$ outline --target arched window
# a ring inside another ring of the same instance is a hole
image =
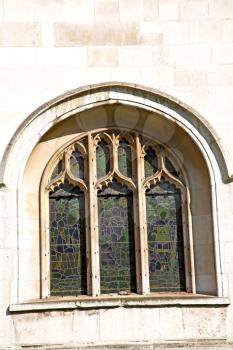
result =
[[[62,149],[49,163],[50,175],[46,185],[42,190],[46,203],[44,217],[47,229],[43,252],[46,257],[45,281],[49,281],[44,289],[47,295],[59,296],[66,295],[95,295],[116,293],[121,294],[138,293],[192,291],[190,257],[189,230],[187,226],[187,188],[184,178],[172,154],[162,146],[138,133],[121,130],[111,130],[107,129],[84,134]]]

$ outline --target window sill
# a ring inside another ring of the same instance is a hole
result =
[[[106,309],[122,307],[126,308],[135,307],[152,307],[199,306],[228,306],[230,303],[228,298],[197,294],[183,293],[154,293],[149,295],[139,295],[133,294],[121,296],[119,295],[108,295],[97,297],[81,296],[83,297],[51,297],[44,299],[38,299],[16,304],[11,304],[9,307],[9,312],[30,312],[54,310],[72,310],[77,309],[82,310],[102,308]]]

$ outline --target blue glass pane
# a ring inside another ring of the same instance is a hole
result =
[[[51,295],[73,295],[86,294],[86,258],[85,235],[85,207],[84,194],[79,189],[69,188],[67,183],[59,188],[55,192],[50,194],[49,202],[50,216],[50,261],[51,287],[50,285]]]
[[[110,152],[109,145],[103,139],[98,145],[96,151],[96,155],[97,173],[97,177],[98,179],[107,175],[110,170]]]
[[[131,148],[128,142],[126,141],[120,141],[118,149],[118,162],[119,170],[123,175],[131,178],[132,176],[132,161]]]
[[[84,179],[84,159],[82,155],[81,154],[78,149],[75,149],[72,153],[70,160],[70,169],[72,174],[76,177],[82,179]]]
[[[185,291],[185,274],[184,265],[183,242],[181,207],[181,195],[179,190],[162,180],[161,183],[156,186],[150,191],[146,195],[147,222],[148,242],[149,263],[150,281],[150,289],[152,292],[165,291]]]
[[[144,160],[145,174],[145,178],[146,178],[155,174],[158,169],[158,163],[156,154],[154,150],[150,147],[149,147],[146,152],[146,154]]]
[[[132,193],[122,194],[126,189],[121,190],[119,194],[109,194],[109,187],[107,190],[100,193],[98,197],[99,219],[99,233],[100,255],[100,273],[101,293],[111,293],[123,291],[130,292],[136,291],[135,264],[134,235],[133,214],[133,202]],[[113,188],[113,193],[116,193],[116,188]]]
[[[171,174],[176,177],[179,178],[179,175],[171,161],[166,157],[165,160],[165,165],[167,169],[170,173]]]

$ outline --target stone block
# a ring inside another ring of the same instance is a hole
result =
[[[225,20],[221,21],[221,26],[222,40],[225,42],[232,42],[233,34],[233,20],[232,20],[228,19],[230,20]]]
[[[0,86],[0,91],[5,91],[14,87],[15,73],[14,69],[0,69],[0,79],[1,83]],[[1,57],[0,59],[1,61]]]
[[[54,30],[55,46],[60,46],[64,47],[69,46],[87,46],[94,45],[92,46],[119,45],[135,45],[140,43],[139,26],[136,22],[129,22],[127,23],[96,23],[95,25],[85,24],[56,23],[54,25]]]
[[[219,0],[211,0],[209,3],[209,16],[210,18],[221,19],[232,19],[233,17],[233,1],[231,0],[223,0],[225,1]]]
[[[152,85],[158,87],[168,86],[172,86],[174,83],[174,78],[173,67],[165,65],[160,65],[162,66],[152,67],[153,68],[148,67],[142,68],[142,83],[149,86]]]
[[[212,50],[212,58],[213,62],[220,63],[233,63],[233,43],[227,43],[225,44],[217,44],[213,45]]]
[[[40,46],[41,41],[40,32],[40,25],[38,24],[26,23],[19,23],[12,22],[8,23],[0,23],[0,46],[5,47],[3,46],[10,47],[35,47]]]
[[[210,20],[206,21],[200,21],[198,22],[199,30],[199,35],[198,39],[199,43],[220,43],[222,40],[222,35],[223,37],[222,31],[222,27],[223,25],[221,21],[217,20]]]
[[[231,64],[219,64],[215,65],[215,70],[212,71],[208,73],[208,84],[209,84],[213,86],[219,85],[217,86],[232,86],[233,84],[233,63]]]
[[[36,55],[37,62],[37,66],[40,67],[57,67],[55,68],[61,67],[59,68],[68,67],[82,67],[86,66],[86,49],[84,48],[66,47],[62,48],[38,48],[37,51],[37,57]]]
[[[35,20],[35,4],[33,1],[27,0],[22,2],[21,0],[9,0],[5,1],[2,1],[3,15],[4,21],[7,22],[34,22]]]
[[[38,88],[42,88],[42,89],[47,87],[46,80],[46,73],[44,69],[40,68],[19,68],[15,69],[15,77],[14,75],[15,82],[15,86],[13,86],[17,89],[34,89],[36,86],[38,90]]]
[[[76,88],[81,86],[85,84],[83,82],[84,76],[83,69],[81,68],[75,68],[69,67],[71,68],[64,68],[63,71],[63,78],[64,90],[67,90]]]
[[[184,20],[203,19],[207,19],[208,17],[208,0],[181,0],[180,3],[180,18],[181,20],[186,19]]]
[[[142,13],[142,2],[139,0],[119,0],[119,1],[120,21],[123,22],[138,21],[141,19]]]
[[[98,46],[100,47],[91,47],[87,49],[87,62],[88,66],[117,66],[118,64],[118,49],[115,47],[102,47]]]
[[[140,83],[141,79],[141,72],[140,67],[128,67],[130,66],[125,67],[121,66],[122,67],[114,67],[111,69],[112,79],[114,81],[125,81],[134,83],[136,82]]]
[[[57,88],[64,89],[64,74],[63,69],[62,67],[58,68],[51,68],[53,67],[45,69],[46,88],[50,89]]]
[[[192,65],[188,66],[187,65],[183,66],[179,66],[175,67],[174,74],[174,78],[175,86],[179,87],[192,86],[200,87],[199,86],[207,85],[207,75],[204,68],[203,71],[200,71],[198,65],[197,67]]]
[[[109,81],[111,80],[111,68],[109,67],[90,67],[84,70],[83,71],[83,81],[84,85],[94,84],[97,83]]]
[[[40,23],[41,31],[41,46],[44,47],[53,47],[54,45],[54,36],[53,23],[49,22],[42,22]]]
[[[159,3],[159,19],[162,20],[178,20],[179,18],[179,1],[177,0],[160,0]]]
[[[149,46],[141,46],[137,45],[139,46],[123,46],[119,47],[119,66],[132,66],[130,67],[137,66],[152,66],[152,54],[151,47]]]
[[[211,61],[211,49],[210,45],[200,45],[196,44],[198,45],[176,45],[174,48],[175,62],[177,65],[194,64],[209,64]]]
[[[5,47],[1,47],[0,50],[0,68],[4,68],[25,67],[34,67],[36,62],[36,49],[34,48],[25,48]]]
[[[103,1],[99,1],[95,2],[95,22],[115,22],[115,21],[119,22],[119,4],[118,0],[105,0]]]
[[[143,0],[143,17],[144,21],[154,21],[158,19],[159,13],[159,0]]]
[[[65,21],[70,22],[77,22],[94,23],[94,7],[93,0],[73,0],[59,1],[49,0],[45,2],[42,0],[37,0],[35,6],[35,21],[44,22],[61,22]]]
[[[164,41],[165,45],[168,44],[193,44],[198,43],[199,37],[199,32],[198,21],[167,21],[164,25]]]

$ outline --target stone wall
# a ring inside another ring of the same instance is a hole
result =
[[[118,81],[143,85],[160,90],[182,101],[201,114],[222,143],[230,163],[233,156],[232,118],[233,80],[233,0],[227,0],[33,0],[0,0],[0,158],[17,129],[33,111],[51,99],[69,90],[96,83]],[[47,331],[61,321],[55,310],[43,323],[40,334],[37,326],[46,314],[9,315],[8,305],[17,301],[17,289],[19,272],[18,255],[20,249],[17,233],[19,229],[17,219],[21,214],[21,210],[16,204],[20,195],[15,188],[1,186],[0,198],[0,346],[4,347],[17,345],[38,343]],[[231,339],[233,335],[233,305],[226,307],[212,307],[202,313],[202,308],[195,310],[197,314],[203,315],[204,319],[200,322],[195,313],[185,319],[181,309],[170,315],[176,326],[176,317],[180,317],[178,322],[179,332],[175,327],[170,336],[163,333],[156,335],[155,328],[144,329],[137,340],[156,339],[180,339],[186,330],[188,335],[183,338],[212,338],[216,337]],[[233,189],[230,177],[227,184],[222,182],[221,169],[217,169],[215,173],[217,199],[214,208],[214,215],[219,234],[218,238],[219,272],[224,297],[233,298],[233,242],[232,233],[233,219],[232,215]],[[118,341],[132,340],[135,336],[131,329],[135,326],[134,317],[125,315],[117,318],[120,323],[124,317],[128,317],[128,338],[123,329],[117,338]],[[158,320],[159,327],[167,327],[164,316],[168,310],[162,310]],[[65,323],[69,329],[75,327],[66,313]],[[146,309],[136,313],[136,327],[140,324],[140,312],[148,312]],[[60,340],[69,343],[70,331]],[[111,310],[106,313],[107,324],[115,313],[108,319]],[[96,335],[92,340],[101,342],[101,337]],[[115,340],[106,336],[102,338],[105,341]],[[203,323],[206,319],[210,321],[207,328]],[[73,341],[83,341],[78,335]],[[98,325],[98,316],[95,321],[93,329]],[[58,331],[63,332],[62,324]],[[51,343],[56,343],[56,336]],[[54,316],[56,323],[52,322]]]

